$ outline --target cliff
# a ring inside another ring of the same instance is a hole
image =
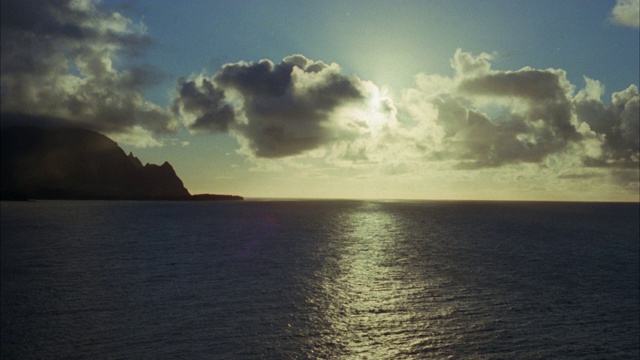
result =
[[[75,128],[43,129],[32,127],[8,127],[1,130],[1,160],[0,187],[2,199],[103,199],[126,200],[194,200],[170,164],[166,162],[159,166],[151,164],[144,165],[132,154],[127,155],[116,143],[105,136],[92,131]]]

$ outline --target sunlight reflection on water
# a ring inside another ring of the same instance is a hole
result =
[[[214,203],[54,202],[2,203],[2,292],[2,358],[38,359],[59,358],[322,359],[535,359],[548,358],[621,359],[638,358],[638,206],[631,204],[477,204],[410,202],[406,203],[345,201]]]
[[[333,331],[324,337],[322,344],[337,347],[343,355],[349,358],[363,358],[382,359],[416,355],[418,350],[431,343],[424,322],[416,318],[417,312],[412,306],[411,298],[420,297],[419,292],[429,284],[420,283],[405,266],[406,262],[397,251],[402,222],[395,214],[387,211],[378,203],[369,202],[354,211],[343,216],[338,227],[343,231],[339,241],[341,246],[337,269],[332,269],[331,276],[325,277],[323,288],[329,303],[323,315]],[[435,308],[431,312],[442,311]]]

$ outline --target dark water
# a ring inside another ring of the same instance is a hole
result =
[[[314,201],[209,203],[205,202],[66,202],[45,201],[32,203],[2,203],[1,232],[1,359],[251,359],[258,358],[291,359],[319,358],[328,359],[636,359],[640,357],[639,246],[638,204],[580,204]]]

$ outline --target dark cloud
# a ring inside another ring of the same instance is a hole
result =
[[[3,112],[1,115],[1,121],[0,126],[4,127],[17,126],[29,126],[50,129],[64,127],[80,127],[96,131],[98,130],[90,123],[79,123],[76,121],[71,121],[66,119],[47,116],[35,115],[31,115],[23,113]]]
[[[442,94],[432,99],[431,103],[438,113],[436,124],[443,128],[445,149],[439,157],[452,158],[461,160],[457,167],[466,169],[501,166],[505,164],[522,162],[539,163],[547,156],[563,150],[571,143],[579,142],[582,137],[572,122],[572,104],[568,96],[563,72],[534,70],[527,68],[514,72],[486,71],[478,75],[476,67],[472,67],[475,73],[473,77],[462,79],[452,94]],[[498,104],[507,100],[504,110],[499,116],[493,118],[472,106],[473,100],[478,98],[484,101]]]
[[[224,103],[225,98],[224,91],[218,88],[208,79],[200,77],[200,78],[187,81],[183,78],[179,79],[177,87],[177,95],[173,103],[173,111],[175,115],[186,114],[193,118],[188,123],[189,128],[196,130],[207,130],[211,132],[227,132],[230,126],[235,120],[235,116],[233,108],[228,104]]]
[[[293,55],[276,64],[267,59],[252,63],[242,62],[224,65],[211,79],[198,78],[179,82],[177,96],[174,102],[174,111],[185,119],[191,130],[205,129],[215,133],[231,129],[241,136],[249,150],[258,157],[274,158],[295,155],[325,145],[345,136],[334,122],[335,111],[342,106],[365,99],[365,93],[359,79],[340,75],[338,65],[312,61],[301,55]]]
[[[620,186],[628,188],[634,192],[638,193],[640,189],[640,174],[637,168],[635,169],[617,169],[611,172],[611,176],[613,181]]]
[[[579,120],[588,124],[592,130],[604,137],[603,150],[602,155],[597,158],[585,158],[585,165],[595,167],[617,167],[621,168],[638,167],[640,159],[640,113],[639,109],[640,99],[637,87],[633,85],[625,90],[613,93],[611,102],[608,106],[601,101],[599,94],[588,96],[583,93],[576,96],[575,103],[576,114]]]
[[[473,95],[517,97],[527,99],[533,102],[539,101],[550,100],[556,101],[565,98],[565,90],[561,85],[559,74],[546,70],[538,70],[529,68],[525,68],[514,72],[509,71],[505,72],[493,72],[479,76],[465,79],[461,82],[458,88],[461,92],[466,92]]]
[[[423,138],[436,144],[424,144],[424,149],[436,149],[428,155],[433,159],[459,160],[457,168],[472,169],[518,163],[541,163],[550,155],[563,152],[582,141],[585,135],[576,121],[572,99],[573,86],[567,81],[565,71],[555,69],[541,70],[526,67],[516,71],[497,71],[491,69],[491,55],[485,53],[475,56],[457,49],[451,62],[456,75],[451,79],[424,75],[418,78],[420,89],[407,93],[405,99],[409,102],[408,106],[414,117],[421,118],[423,113],[430,114],[425,120],[434,122],[435,128],[429,128],[432,135]]]
[[[290,86],[291,80],[291,71],[295,65],[292,63],[284,62],[278,65],[274,65],[270,60],[262,60],[255,63],[246,63],[242,62],[224,65],[221,70],[215,77],[216,81],[223,87],[233,87],[247,97],[251,97],[268,96],[272,97],[283,96]]]
[[[640,171],[640,100],[636,84],[612,94],[610,103],[603,102],[604,86],[597,81],[585,78],[586,87],[574,95],[575,87],[567,80],[565,71],[553,69],[541,70],[526,67],[516,71],[491,70],[490,55],[484,53],[477,57],[457,50],[451,63],[456,75],[451,78],[424,75],[418,78],[419,89],[406,92],[404,99],[412,117],[431,124],[422,128],[429,132],[417,139],[423,142],[416,145],[433,161],[456,160],[454,168],[469,170],[523,163],[538,164],[545,167],[553,167],[559,179],[575,180],[600,178],[608,180],[633,192],[637,190]]]
[[[151,131],[161,132],[172,130],[175,124],[167,111],[143,99],[142,88],[157,81],[159,75],[149,67],[124,70],[115,69],[112,64],[123,54],[131,55],[144,50],[151,41],[144,34],[143,26],[92,1],[48,0],[44,1],[26,0],[8,0],[2,2],[1,42],[2,112],[62,119],[80,124],[89,123],[93,129],[109,132],[125,132],[137,125]]]
[[[551,70],[540,70],[528,68],[524,68],[514,72],[500,72],[494,71],[484,75],[463,80],[457,88],[464,94],[475,96],[522,99],[527,103],[528,109],[520,114],[513,115],[517,120],[529,126],[533,121],[541,121],[554,134],[547,134],[559,138],[563,141],[579,140],[580,136],[575,127],[571,122],[572,108],[571,102],[567,95],[570,89],[566,80],[566,75],[563,71]],[[548,142],[549,138],[543,138],[537,133],[537,141]]]
[[[559,174],[558,179],[579,180],[585,180],[604,177],[606,175],[599,173],[593,173],[589,172],[589,173],[567,174],[560,175]]]

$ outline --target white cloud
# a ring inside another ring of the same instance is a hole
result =
[[[165,144],[153,138],[153,134],[149,131],[141,127],[136,125],[127,131],[123,132],[106,133],[107,136],[118,143],[133,146],[139,148],[157,147],[161,147]]]
[[[640,27],[640,0],[617,0],[616,4],[611,13],[611,19],[614,23],[619,25],[631,27],[638,28]]]

